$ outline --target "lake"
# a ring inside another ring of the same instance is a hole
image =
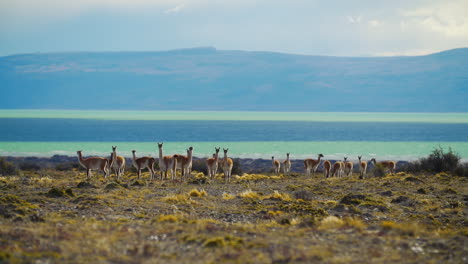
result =
[[[380,159],[413,160],[427,155],[436,147],[453,148],[464,160],[468,159],[468,114],[464,113],[355,113],[257,112],[161,111],[86,111],[64,110],[0,110],[0,156],[29,156],[76,155],[76,150],[83,150],[85,155],[108,155],[111,151],[111,145],[117,145],[119,154],[130,156],[133,149],[137,150],[137,155],[148,155],[157,156],[158,152],[156,142],[165,142],[164,147],[165,153],[185,153],[186,148],[194,146],[194,156],[203,157],[210,156],[215,147],[229,148],[229,156],[247,158],[285,158],[285,153],[290,151],[292,159],[301,159],[323,153],[327,159],[342,159],[345,155],[354,160],[361,154],[366,160],[374,157]]]

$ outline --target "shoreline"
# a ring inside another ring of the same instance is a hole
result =
[[[78,162],[78,158],[75,156],[61,155],[55,155],[51,157],[23,156],[25,157],[4,156],[0,156],[0,159],[13,163],[18,169],[22,166],[33,168],[36,170],[45,169],[52,169],[58,166],[81,167]],[[272,169],[272,164],[271,159],[251,158],[246,158],[230,157],[237,163],[241,171],[247,173],[261,173],[270,172]],[[303,173],[304,171],[303,159],[291,159],[291,172],[299,173]],[[193,157],[193,170],[200,171],[200,169],[205,169],[205,157],[202,158],[198,157]],[[132,169],[133,167],[131,158],[125,156],[126,162],[126,170]],[[411,162],[406,160],[397,160],[397,168]],[[321,164],[316,172],[322,172],[322,166]],[[356,170],[357,161],[351,159],[355,166],[354,167]],[[333,163],[338,160],[328,159]],[[279,159],[281,163],[285,159]],[[90,157],[92,156],[86,156],[83,158]]]

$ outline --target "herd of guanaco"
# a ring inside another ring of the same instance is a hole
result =
[[[86,169],[87,178],[90,179],[92,170],[102,171],[106,179],[111,173],[112,168],[118,180],[124,173],[126,165],[125,157],[116,154],[117,146],[112,146],[112,151],[109,158],[99,157],[93,157],[83,158],[81,150],[77,151],[79,163]],[[182,155],[178,154],[163,156],[163,143],[157,143],[159,151],[159,158],[160,180],[167,179],[169,171],[174,181],[178,169],[181,169],[181,179],[188,177],[191,173],[192,168],[193,146],[187,149],[187,155]],[[223,148],[224,156],[220,159],[219,155],[220,149],[215,147],[215,152],[212,157],[205,159],[208,177],[213,179],[220,167],[223,171],[226,182],[230,182],[233,165],[233,160],[227,156],[228,149]],[[329,160],[323,160],[323,171],[325,178],[336,177],[351,176],[353,171],[354,163],[350,161],[345,156],[344,161],[337,161],[332,164]],[[150,156],[140,157],[136,157],[136,151],[132,149],[132,162],[137,171],[137,176],[139,180],[143,169],[148,169],[151,175],[150,179],[153,180],[156,174],[154,167],[156,159]],[[291,168],[290,153],[286,153],[286,159],[282,162],[272,157],[273,170],[275,175],[279,175],[282,166],[284,175],[288,176]],[[304,167],[306,176],[310,176],[311,170],[314,175],[319,166],[324,155],[319,153],[317,159],[304,159]],[[396,161],[384,161],[378,162],[374,158],[369,161],[375,165],[380,164],[383,168],[391,173],[395,173]],[[361,160],[362,156],[358,156],[358,162],[360,178],[365,178],[367,169],[368,162]]]
[[[337,161],[332,164],[329,160],[323,160],[323,171],[325,178],[336,177],[351,176],[353,171],[354,166],[353,162],[347,160],[347,157],[344,157],[344,161]],[[306,176],[310,176],[311,171],[315,174],[321,162],[321,158],[325,156],[322,154],[318,154],[318,159],[304,159],[304,167]],[[273,170],[276,175],[279,175],[281,167],[281,164],[283,164],[283,170],[285,177],[289,172],[291,167],[291,163],[289,157],[290,153],[287,153],[287,159],[281,163],[279,160],[275,160],[273,155],[272,160]],[[396,168],[396,161],[385,161],[377,162],[375,158],[373,158],[369,161],[375,165],[380,164],[386,171],[387,169],[390,173],[394,173]],[[366,175],[368,162],[361,160],[362,156],[358,156],[358,162],[360,177],[362,180]]]
[[[112,146],[112,151],[109,158],[99,157],[93,157],[83,158],[81,150],[77,151],[79,163],[86,169],[87,178],[90,179],[91,175],[91,171],[95,170],[103,172],[105,178],[111,175],[111,171],[113,168],[118,180],[123,175],[126,167],[125,158],[116,154],[117,146]],[[189,147],[187,150],[187,155],[183,155],[177,154],[165,156],[163,154],[163,143],[157,143],[159,150],[159,161],[160,176],[161,180],[167,179],[169,172],[171,175],[171,179],[174,180],[179,168],[181,171],[181,177],[184,178],[191,174],[192,167],[193,147]],[[226,182],[230,182],[233,165],[233,160],[227,156],[228,149],[223,149],[224,153],[224,157],[220,160],[218,156],[220,148],[215,148],[216,152],[212,158],[206,159],[206,164],[208,171],[209,177],[213,178],[220,167],[224,173]],[[136,156],[136,150],[132,150],[133,155],[132,160],[133,165],[137,171],[138,180],[140,178],[142,169],[148,169],[151,175],[150,179],[153,180],[156,174],[154,167],[156,160],[155,158],[149,156],[139,157]]]

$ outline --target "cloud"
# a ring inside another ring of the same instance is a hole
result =
[[[373,28],[376,28],[382,25],[382,22],[378,20],[369,20],[368,23],[369,26]]]
[[[185,4],[183,3],[181,4],[180,4],[172,8],[165,10],[164,13],[168,14],[173,13],[177,13],[181,11],[185,6]]]
[[[347,19],[350,24],[360,24],[362,19],[362,16],[347,16]]]
[[[457,0],[453,1],[448,1],[408,10],[401,11],[402,16],[406,18],[405,23],[411,23],[418,26],[422,29],[442,34],[448,37],[468,37],[468,1],[462,1]]]
[[[438,50],[436,49],[414,49],[410,50],[392,51],[377,52],[373,54],[372,55],[372,56],[383,57],[404,56],[420,56],[427,55],[443,51],[443,49]]]

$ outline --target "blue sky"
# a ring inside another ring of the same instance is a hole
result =
[[[0,56],[22,53],[68,51],[142,51],[165,50],[203,46],[212,46],[218,49],[274,51],[300,54],[346,56],[372,56],[419,55],[468,46],[468,0],[328,0],[292,0],[286,1],[266,0],[71,0],[0,0]]]

